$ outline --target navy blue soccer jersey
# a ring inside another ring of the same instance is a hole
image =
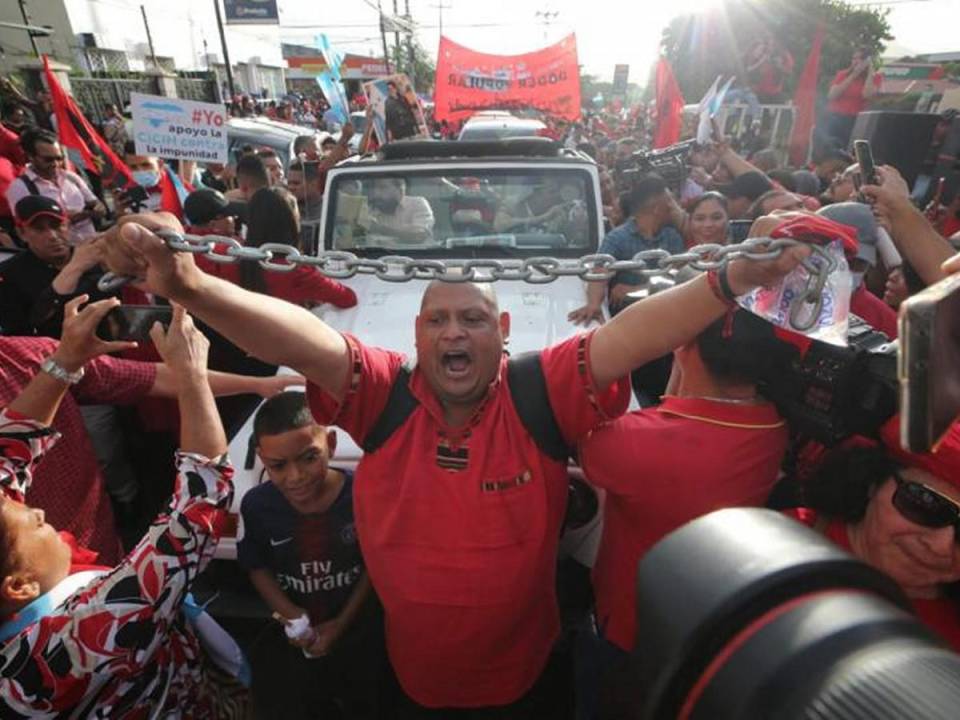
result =
[[[291,601],[307,610],[313,624],[332,619],[343,608],[364,568],[354,524],[352,503],[353,475],[351,471],[339,470],[346,476],[341,491],[331,506],[324,513],[302,514],[295,510],[272,482],[266,482],[250,490],[242,499],[243,534],[238,546],[238,560],[245,570],[269,569]]]

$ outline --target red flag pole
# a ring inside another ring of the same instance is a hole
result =
[[[89,122],[74,101],[63,89],[50,69],[48,57],[43,55],[44,74],[56,118],[58,135],[61,144],[76,151],[82,156],[85,166],[93,172],[103,177],[106,182],[119,176],[120,185],[134,184],[131,172]]]
[[[789,145],[790,162],[799,167],[808,163],[812,145],[811,139],[816,120],[817,83],[825,28],[821,22],[817,28],[809,54],[796,88],[793,100],[795,108],[795,117]]]
[[[678,142],[680,138],[682,126],[682,115],[685,102],[669,62],[665,57],[661,57],[656,68],[655,90],[656,124],[653,140],[653,148],[660,148],[667,147]]]

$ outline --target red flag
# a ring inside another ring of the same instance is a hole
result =
[[[163,167],[160,174],[161,178],[158,185],[161,195],[160,204],[158,209],[172,213],[182,221],[184,217],[182,205],[188,194],[193,191],[193,187],[185,183],[168,167]]]
[[[77,151],[82,157],[87,168],[102,177],[106,186],[123,187],[134,183],[130,170],[86,119],[71,97],[66,94],[49,67],[48,57],[44,54],[44,74],[51,98],[56,119],[59,139],[63,146]]]
[[[795,166],[804,166],[807,161],[811,135],[815,124],[818,74],[823,40],[825,32],[822,23],[817,29],[806,63],[797,84],[793,100],[796,111],[789,146],[790,162]]]
[[[676,80],[669,62],[666,58],[661,58],[656,68],[655,89],[656,93],[655,128],[653,143],[653,148],[663,148],[677,143],[680,138],[682,122],[682,115],[685,102]]]

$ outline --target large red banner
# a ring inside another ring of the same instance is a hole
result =
[[[531,53],[509,56],[479,53],[442,37],[439,48],[434,100],[435,104],[434,115],[439,120],[459,120],[481,110],[534,108],[555,117],[573,121],[580,117],[580,84],[575,34],[571,34],[555,44]]]

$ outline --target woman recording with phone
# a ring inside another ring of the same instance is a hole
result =
[[[850,66],[838,72],[831,83],[828,93],[827,122],[826,132],[831,142],[838,148],[846,149],[858,114],[866,108],[867,101],[880,91],[882,76],[874,70],[870,49],[865,47],[859,47],[853,54]]]

